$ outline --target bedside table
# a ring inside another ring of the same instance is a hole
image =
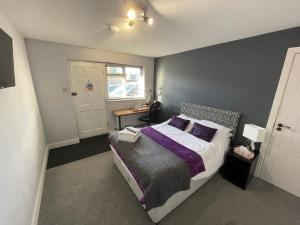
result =
[[[227,155],[224,165],[223,170],[223,178],[224,178],[234,184],[243,189],[246,189],[248,184],[252,178],[254,174],[256,165],[258,159],[259,151],[255,151],[255,156],[253,159],[249,160],[235,153],[234,154],[233,148],[231,148]]]

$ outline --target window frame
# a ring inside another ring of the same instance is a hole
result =
[[[118,101],[137,100],[141,100],[145,99],[146,91],[145,84],[145,80],[144,67],[142,66],[131,65],[125,64],[110,63],[106,63],[104,66],[105,84],[105,89],[106,101],[108,102],[113,101]],[[143,78],[144,85],[143,96],[141,97],[117,97],[113,98],[109,97],[108,86],[108,77],[111,76],[116,76],[122,77],[126,82],[126,76],[125,69],[126,67],[139,68],[141,71],[141,75]],[[111,67],[109,66],[114,67],[112,66],[118,67],[122,67],[122,74],[108,74],[107,71],[107,67]]]

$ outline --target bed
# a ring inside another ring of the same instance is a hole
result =
[[[146,210],[151,219],[156,224],[186,199],[202,186],[215,175],[223,164],[226,153],[229,147],[230,142],[235,136],[240,117],[240,113],[203,106],[189,103],[182,103],[180,107],[180,113],[189,118],[193,118],[196,120],[205,120],[214,122],[230,129],[231,131],[230,135],[223,136],[223,134],[217,133],[211,143],[207,143],[198,139],[187,132],[175,128],[168,125],[168,121],[157,125],[152,126],[153,130],[158,131],[173,140],[191,149],[201,156],[205,166],[205,170],[197,174],[190,178],[189,189],[177,192],[167,199],[162,205]],[[145,192],[131,168],[126,165],[119,152],[112,143],[110,146],[113,152],[114,159],[114,163],[126,180],[132,190],[144,208],[147,208],[142,200]]]

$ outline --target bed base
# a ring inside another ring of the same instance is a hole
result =
[[[147,213],[153,222],[157,224],[160,221],[179,205],[184,201],[197,190],[202,186],[209,180],[217,173],[217,170],[214,174],[206,178],[204,178],[197,180],[191,180],[190,187],[190,189],[185,191],[181,191],[175,194],[167,200],[167,202],[163,205],[159,207],[154,208],[147,212]],[[137,199],[141,199],[141,198],[143,194],[135,180],[124,163],[116,152],[116,150],[110,145],[111,148],[113,153],[114,158],[114,162],[116,166],[127,182],[134,193],[136,195]],[[141,205],[144,207],[145,209],[145,205]]]

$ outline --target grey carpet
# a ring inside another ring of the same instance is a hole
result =
[[[151,225],[153,224],[141,206],[124,179],[114,165],[111,152],[107,152],[102,154],[83,159],[78,161],[47,170],[46,175],[39,220],[39,225]],[[184,202],[159,223],[161,225],[293,225],[300,224],[300,199],[282,190],[259,179],[253,179],[247,190],[243,191],[225,180],[221,176],[217,175]]]

